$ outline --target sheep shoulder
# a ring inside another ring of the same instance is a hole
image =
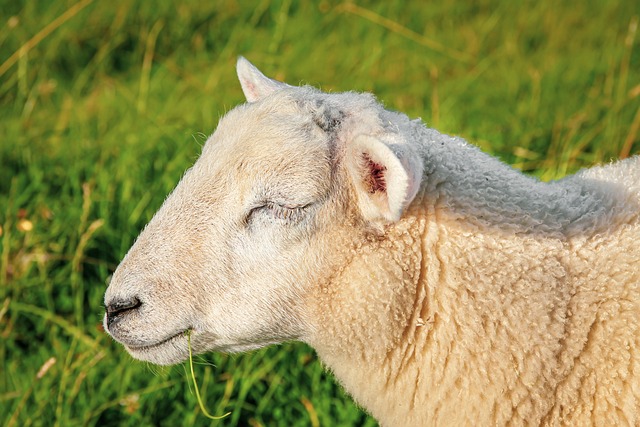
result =
[[[636,424],[640,398],[640,289],[637,242],[640,236],[638,180],[633,177],[640,174],[638,158],[584,171],[562,180],[546,183],[521,174],[460,140],[429,131],[421,154],[425,160],[425,177],[418,195],[401,220],[386,229],[383,237],[363,240],[332,279],[332,286],[320,291],[313,305],[321,308],[316,315],[322,325],[312,344],[347,389],[385,425],[412,425],[430,419],[436,424],[460,424],[522,422]]]

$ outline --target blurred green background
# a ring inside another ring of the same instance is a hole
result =
[[[202,416],[184,367],[159,368],[133,360],[101,330],[102,298],[106,281],[135,238],[200,151],[222,114],[244,100],[233,69],[237,55],[244,55],[270,76],[295,84],[312,84],[328,91],[373,91],[386,106],[419,118],[443,132],[460,135],[525,172],[550,180],[593,164],[640,152],[640,55],[636,46],[640,4],[637,0],[613,1],[414,1],[304,2],[295,0],[158,2],[88,0],[32,1],[0,0],[0,424],[7,426],[52,425],[190,426],[216,424]],[[207,354],[197,360],[196,375],[210,413],[232,412],[220,425],[344,426],[375,425],[341,390],[321,366],[312,350],[301,344],[288,344],[242,355]]]

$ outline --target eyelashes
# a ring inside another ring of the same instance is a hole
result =
[[[289,206],[271,202],[265,202],[264,204],[254,207],[248,214],[245,221],[247,225],[258,218],[288,224],[293,224],[297,223],[305,217],[307,209],[310,205],[293,206]]]
[[[289,207],[271,203],[264,206],[267,207],[266,208],[273,217],[277,219],[288,221],[296,221],[302,218],[306,206],[301,206]]]

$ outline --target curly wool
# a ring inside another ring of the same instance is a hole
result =
[[[382,238],[355,251],[329,292],[318,292],[312,299],[319,325],[311,344],[354,397],[384,425],[502,425],[506,424],[575,425],[638,425],[640,421],[640,261],[637,242],[640,237],[640,157],[585,171],[555,182],[544,183],[516,171],[460,139],[443,135],[416,122],[399,121],[399,126],[422,157],[425,171],[420,193],[399,222],[388,226]]]

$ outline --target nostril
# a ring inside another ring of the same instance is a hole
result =
[[[107,326],[109,326],[121,315],[125,313],[139,308],[142,304],[138,298],[134,297],[127,300],[117,300],[113,301],[105,306],[106,310],[107,320]]]

